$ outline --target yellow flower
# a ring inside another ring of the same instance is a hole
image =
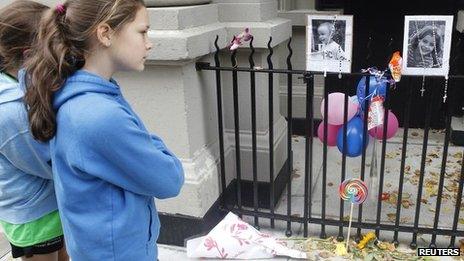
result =
[[[374,232],[370,232],[365,235],[364,235],[362,240],[357,244],[358,249],[364,249],[367,244],[371,241],[376,239],[376,236]]]
[[[337,243],[336,246],[335,252],[337,256],[343,256],[348,254],[347,251],[346,247],[345,249],[345,245],[342,241],[341,243]]]

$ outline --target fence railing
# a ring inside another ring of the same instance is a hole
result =
[[[274,69],[272,60],[273,52],[271,37],[268,44],[267,69],[255,67],[253,39],[250,43],[249,67],[237,67],[236,50],[231,53],[231,66],[221,66],[219,58],[220,50],[216,40],[215,66],[200,61],[196,65],[198,70],[215,70],[216,79],[221,181],[222,191],[226,191],[226,182],[224,144],[224,137],[221,72],[230,72],[232,76],[235,140],[236,172],[236,201],[234,207],[227,204],[222,196],[222,207],[233,211],[241,216],[246,215],[254,217],[254,226],[259,227],[259,218],[269,219],[271,228],[275,226],[275,219],[287,222],[286,235],[292,236],[292,223],[303,223],[303,236],[308,236],[308,224],[320,224],[320,237],[326,237],[326,226],[338,227],[338,240],[344,240],[343,227],[348,227],[348,221],[344,219],[344,202],[340,200],[338,218],[330,218],[326,216],[327,170],[327,156],[328,148],[327,143],[323,143],[322,180],[322,198],[320,215],[313,215],[312,189],[314,182],[313,164],[314,152],[313,148],[314,128],[314,76],[323,73],[301,70],[293,70],[291,60],[293,53],[290,40],[287,45],[288,53],[285,69]],[[430,247],[436,247],[437,236],[450,236],[449,246],[455,246],[456,237],[464,237],[464,230],[458,228],[462,199],[464,175],[464,159],[461,157],[461,166],[457,192],[452,225],[448,228],[439,228],[439,222],[446,171],[451,128],[451,115],[450,106],[454,102],[453,93],[459,87],[458,80],[464,80],[464,75],[449,75],[447,94],[448,98],[442,102],[446,127],[443,144],[443,151],[434,210],[433,226],[422,226],[419,222],[423,192],[432,110],[432,100],[437,97],[438,89],[429,87],[429,83],[443,77],[427,76],[424,82],[428,95],[422,98],[427,100],[424,116],[425,120],[423,130],[422,150],[419,179],[417,185],[417,194],[415,201],[414,221],[412,225],[400,224],[401,210],[408,145],[408,136],[412,102],[415,97],[413,93],[413,79],[418,78],[422,79],[422,76],[404,76],[395,88],[407,88],[404,107],[402,148],[396,211],[393,224],[381,221],[382,205],[382,195],[384,191],[388,119],[384,117],[380,162],[380,169],[375,223],[363,220],[363,208],[360,204],[357,218],[351,226],[357,228],[356,239],[361,239],[361,229],[375,230],[377,236],[383,231],[393,231],[393,243],[398,243],[398,233],[412,233],[411,247],[417,247],[418,234],[431,234]],[[275,213],[274,173],[273,114],[273,74],[287,75],[287,144],[288,166],[287,173],[292,173],[293,167],[292,128],[292,103],[293,77],[303,77],[306,87],[304,190],[303,216],[292,215],[292,178],[287,179],[287,209],[286,214]],[[269,149],[270,210],[265,211],[258,209],[257,151],[256,138],[256,74],[268,74]],[[239,117],[238,72],[249,72],[251,103],[253,194],[253,208],[243,208],[241,195],[240,134]],[[359,78],[365,76],[365,93],[369,93],[370,73],[328,73],[328,75],[338,75],[338,84],[344,91],[344,114],[343,149],[346,153],[347,144],[347,119],[349,92],[353,92],[352,87]],[[342,152],[340,183],[347,177],[347,154]],[[388,115],[392,93],[391,88],[387,84],[384,106],[384,115]],[[366,146],[362,148],[360,178],[364,179],[366,175]],[[364,119],[363,141],[366,142],[367,128],[367,110],[364,110]],[[327,139],[327,117],[323,120],[325,141]],[[324,99],[328,101],[329,87],[324,87]],[[326,102],[323,110],[328,111],[328,102]],[[365,98],[365,107],[369,101]]]

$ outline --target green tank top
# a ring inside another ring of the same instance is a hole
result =
[[[0,223],[2,226],[6,237],[10,243],[16,246],[21,247],[25,247],[34,245],[50,240],[59,236],[63,235],[61,222],[58,211],[54,211],[36,220],[23,224],[12,224],[4,221],[0,221]]]

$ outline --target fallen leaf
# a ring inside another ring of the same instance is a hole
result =
[[[405,224],[403,223],[407,223],[411,221],[411,218],[409,217],[403,217],[401,218],[400,219],[400,223]]]
[[[319,254],[320,257],[323,258],[329,258],[331,256],[330,252],[326,251],[321,251]]]
[[[402,202],[402,204],[403,208],[407,209],[414,204],[407,199],[403,199]]]
[[[411,168],[411,166],[407,165],[405,168],[405,172],[409,173],[409,172]]]
[[[336,244],[335,254],[338,256],[343,256],[348,254],[347,250],[345,246],[345,243],[343,242],[341,242]]]
[[[396,214],[394,213],[389,213],[388,212],[387,217],[390,222],[395,222],[396,218]]]
[[[390,194],[387,192],[383,192],[381,196],[381,200],[384,201],[389,199],[390,198]]]

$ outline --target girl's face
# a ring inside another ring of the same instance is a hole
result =
[[[328,26],[323,25],[325,26],[319,26],[318,29],[318,37],[320,41],[324,44],[328,44],[330,40],[331,36],[330,35],[330,31],[328,27]]]
[[[420,51],[423,55],[427,55],[431,53],[434,49],[434,45],[433,36],[431,35],[427,35],[420,39],[418,43],[418,47]]]
[[[116,33],[111,50],[111,55],[116,67],[115,66],[116,71],[143,71],[145,64],[146,58],[150,49],[152,48],[152,43],[149,41],[147,33],[149,28],[149,22],[147,9],[143,7],[138,10],[134,21],[126,24],[122,27],[120,31]]]

